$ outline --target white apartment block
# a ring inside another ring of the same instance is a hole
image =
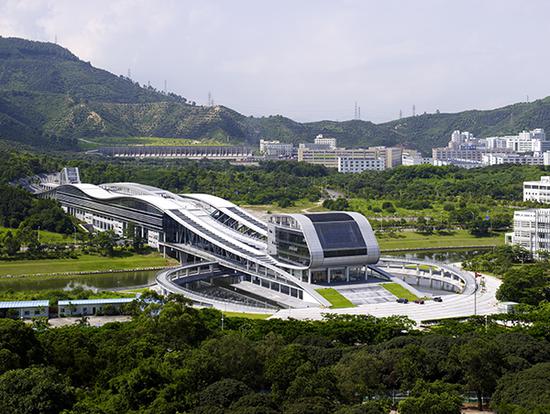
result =
[[[419,151],[413,150],[403,150],[402,157],[402,165],[407,166],[419,165],[428,164],[433,164],[433,158],[429,157],[423,157]]]
[[[308,163],[320,165],[330,168],[338,168],[339,164],[338,157],[353,159],[373,160],[383,159],[385,163],[385,168],[392,168],[401,164],[402,152],[402,148],[375,147],[371,147],[367,149],[345,149],[341,148],[331,149],[318,149],[309,145],[304,145],[300,144],[298,151],[298,161],[302,161]],[[322,144],[312,144],[315,145],[324,145]]]
[[[487,153],[482,156],[482,161],[483,165],[492,165],[509,164],[532,165],[544,165],[544,159],[543,154],[539,153],[530,154],[508,153]]]
[[[516,135],[490,137],[486,138],[476,138],[468,132],[454,131],[447,147],[432,149],[434,165],[455,165],[459,166],[480,164],[480,166],[512,163],[526,165],[545,165],[545,152],[550,151],[550,141],[547,141],[544,130],[539,128],[529,131],[524,131]]]
[[[542,176],[540,181],[527,181],[523,183],[523,201],[532,201],[542,203],[550,203],[550,176]]]
[[[463,131],[455,130],[451,135],[451,139],[448,145],[448,148],[455,149],[461,149],[469,147],[475,147],[479,144],[479,140],[473,136],[474,135],[467,131]]]
[[[317,135],[314,141],[315,144],[322,144],[326,145],[331,149],[336,149],[337,147],[337,142],[336,138],[325,137],[321,134],[320,134],[318,135]]]
[[[550,251],[550,209],[528,209],[514,212],[514,230],[511,236],[511,240],[512,244],[518,245],[528,250],[536,256],[538,251]]]
[[[338,157],[338,172],[345,173],[360,173],[367,170],[383,171],[386,167],[386,163],[384,157],[367,159],[363,158],[356,158],[344,156],[345,157]]]
[[[293,144],[289,143],[282,143],[278,140],[274,140],[270,141],[261,139],[260,142],[260,153],[265,156],[278,158],[285,157],[291,157],[293,153],[294,148]]]
[[[438,148],[432,148],[432,154],[433,160],[444,161],[460,160],[481,162],[483,158],[484,151],[476,149],[453,149],[446,147],[442,147]]]

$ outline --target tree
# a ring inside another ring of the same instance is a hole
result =
[[[455,349],[452,355],[454,363],[458,365],[463,374],[467,387],[476,392],[478,401],[478,407],[481,412],[483,406],[483,395],[492,393],[496,385],[496,381],[500,377],[504,362],[498,348],[495,343],[487,339],[481,338],[474,338]]]
[[[223,408],[227,408],[233,403],[237,401],[242,397],[253,392],[247,385],[240,381],[229,378],[225,378],[210,385],[200,392],[199,397],[200,405],[215,406]]]
[[[125,233],[125,237],[131,240],[133,249],[136,252],[141,252],[143,249],[146,241],[142,235],[142,229],[131,222],[129,222],[126,229]]]
[[[4,236],[2,242],[4,249],[5,253],[9,256],[15,256],[19,251],[21,247],[21,245],[17,237],[14,236],[11,231],[8,231]]]
[[[495,391],[492,397],[491,405],[501,413],[521,412],[518,408],[522,408],[527,412],[535,412],[539,408],[550,408],[550,362],[546,362],[537,364],[530,368],[516,373],[506,375],[499,380]]]
[[[421,395],[409,397],[399,403],[399,413],[402,414],[461,414],[462,398],[459,396],[445,392],[438,394],[427,392],[422,392]]]
[[[113,230],[106,230],[108,231],[99,232],[92,240],[93,243],[102,255],[107,256],[114,256],[114,249],[119,238]]]
[[[74,402],[75,398],[75,394],[73,389],[68,382],[66,378],[62,377],[56,369],[51,367],[44,368],[40,367],[35,367],[31,368],[10,370],[0,376],[0,406],[3,414],[57,414],[66,409],[70,408]]]
[[[506,272],[503,278],[503,282],[499,288],[496,295],[497,299],[504,301],[513,301],[535,305],[544,300],[550,300],[550,272],[546,263],[531,265],[527,265],[520,268],[513,268]]]
[[[381,375],[381,360],[366,350],[362,350],[346,355],[338,364],[334,366],[334,370],[337,380],[337,387],[348,402],[360,403],[366,398],[372,399],[383,387]]]

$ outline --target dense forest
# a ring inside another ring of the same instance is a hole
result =
[[[99,328],[89,326],[84,318],[78,325],[52,329],[37,319],[32,327],[13,320],[0,320],[0,405],[2,413],[78,414],[152,413],[313,414],[386,414],[395,406],[404,414],[458,414],[466,396],[490,405],[500,414],[546,413],[550,406],[550,377],[549,304],[528,308],[517,314],[446,323],[419,332],[405,317],[379,318],[367,316],[331,316],[326,321],[256,320],[227,317],[223,320],[217,310],[189,308],[178,296],[160,298],[151,292],[132,305],[133,321],[125,323],[111,323]]]
[[[337,138],[340,145],[349,147],[400,144],[429,153],[432,147],[445,145],[454,129],[468,130],[479,136],[517,133],[522,130],[540,127],[550,130],[550,98],[512,105],[489,111],[467,111],[454,114],[424,114],[380,124],[359,120],[300,123],[280,115],[261,117],[248,117],[223,106],[208,107],[197,105],[178,95],[142,85],[124,76],[117,76],[80,60],[68,50],[51,43],[35,42],[22,39],[0,37],[0,138],[44,147],[77,148],[79,138],[114,136],[118,137],[151,136],[214,140],[225,142],[257,144],[260,138],[277,139],[293,143],[310,141],[319,133]]]

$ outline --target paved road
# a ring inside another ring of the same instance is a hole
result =
[[[323,314],[329,313],[340,314],[367,314],[379,317],[385,317],[397,315],[406,316],[418,323],[425,320],[469,316],[474,314],[474,295],[453,294],[444,296],[442,303],[428,301],[423,305],[413,303],[401,304],[393,301],[389,302],[361,305],[355,308],[335,309],[321,309],[317,308],[281,310],[271,317],[285,319],[290,317],[296,319],[304,319],[319,320],[323,318]],[[476,314],[481,315],[499,313],[495,294],[501,282],[496,278],[486,275],[486,292],[478,291],[476,301]]]
[[[356,305],[373,304],[394,301],[396,300],[395,296],[379,285],[368,284],[363,284],[359,285],[355,285],[342,287],[335,287],[336,290]]]

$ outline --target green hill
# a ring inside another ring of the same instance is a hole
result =
[[[55,44],[0,37],[0,138],[32,145],[76,149],[80,138],[154,136],[255,144],[262,138],[294,142],[310,141],[319,133],[338,138],[340,145],[349,147],[356,146],[402,144],[428,152],[431,147],[445,144],[454,129],[468,130],[478,135],[511,133],[535,127],[550,129],[550,98],[530,103],[517,104],[489,111],[470,111],[453,114],[427,114],[377,125],[367,121],[353,120],[343,122],[327,121],[300,123],[279,115],[264,117],[248,117],[223,106],[210,107],[198,106],[182,97],[171,93],[165,94],[151,87],[144,87],[123,76],[118,76],[94,67],[88,62],[81,61],[69,51]]]

